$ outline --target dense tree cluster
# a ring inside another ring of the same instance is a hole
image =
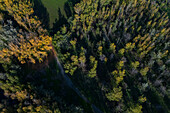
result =
[[[143,111],[147,112],[148,109],[156,112],[157,110],[166,112],[170,111],[167,105],[163,100],[168,97],[167,87],[168,89],[169,65],[169,54],[168,50],[169,44],[169,29],[167,25],[169,21],[167,14],[161,10],[163,4],[159,4],[153,1],[139,0],[118,0],[116,3],[111,0],[85,0],[75,5],[75,16],[70,22],[70,27],[64,27],[61,31],[56,34],[56,37],[53,42],[56,48],[61,55],[61,59],[66,73],[76,76],[82,75],[87,77],[94,78],[98,83],[102,93],[106,96],[103,98],[111,112],[142,112],[142,106],[144,106]],[[155,105],[151,104],[153,100],[151,97],[154,95],[160,98]],[[157,109],[160,104],[161,108]]]
[[[170,41],[169,14],[169,2],[166,0],[83,0],[72,2],[69,0],[68,3],[75,5],[73,16],[68,19],[66,25],[60,26],[62,30],[56,31],[55,36],[49,36],[50,32],[41,26],[48,26],[41,23],[38,17],[34,13],[32,0],[0,0],[0,112],[5,113],[12,113],[16,112],[23,113],[31,112],[50,113],[89,113],[93,112],[115,113],[113,112],[124,113],[140,113],[144,112],[149,113],[167,113],[170,111],[169,102],[169,82],[170,59],[169,50]]]
[[[46,105],[41,103],[41,98],[37,98],[36,94],[34,90],[28,81],[26,81],[27,77],[26,72],[22,72],[23,66],[22,64],[28,62],[34,63],[38,61],[42,62],[44,56],[47,56],[47,51],[51,50],[51,44],[52,38],[48,36],[46,32],[40,25],[41,24],[33,14],[32,4],[28,1],[16,0],[1,0],[0,5],[0,12],[1,10],[0,19],[0,68],[1,66],[0,75],[0,88],[3,92],[5,97],[0,99],[1,104],[0,105],[0,112],[19,112],[38,111],[36,112],[43,111],[52,111],[47,107],[43,107]]]
[[[5,17],[3,18],[13,18],[13,19],[18,26],[19,27],[23,29],[17,30],[15,32],[16,38],[13,37],[14,40],[12,41],[9,37],[9,41],[4,41],[5,44],[6,42],[6,47],[3,48],[0,52],[1,53],[0,56],[3,61],[5,61],[9,62],[10,58],[10,57],[14,56],[18,58],[18,59],[22,64],[27,62],[28,61],[32,63],[35,63],[37,59],[40,62],[44,61],[41,59],[47,55],[46,51],[50,51],[48,50],[52,49],[51,44],[52,38],[47,35],[46,32],[40,25],[41,24],[39,20],[37,20],[36,16],[33,15],[33,11],[31,3],[29,1],[13,0],[2,0],[1,5],[0,3],[0,8]],[[5,23],[4,24],[4,26],[7,26]],[[4,36],[6,33],[5,31]]]

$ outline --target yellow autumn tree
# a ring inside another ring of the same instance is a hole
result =
[[[17,38],[17,42],[8,42],[8,46],[0,51],[0,59],[2,59],[4,61],[9,62],[12,57],[13,56],[17,57],[19,61],[23,64],[27,62],[35,63],[37,61],[42,62],[44,57],[47,56],[47,51],[51,50],[52,48],[51,44],[52,40],[52,38],[47,35],[47,31],[45,30],[41,27],[41,23],[36,16],[33,15],[34,11],[33,9],[33,5],[31,4],[30,0],[1,0],[0,5],[0,10],[7,15],[4,16],[11,17],[12,17],[16,23],[17,23],[20,28],[17,33],[18,33]]]

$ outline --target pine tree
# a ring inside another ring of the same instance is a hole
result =
[[[156,65],[154,62],[158,62],[154,59],[153,54],[158,54],[158,51],[160,51],[162,56],[164,56],[159,59],[164,59],[164,61],[161,60],[157,61],[161,64],[165,64],[168,58],[169,53],[168,51],[169,43],[168,35],[169,29],[167,25],[169,20],[166,12],[162,12],[161,8],[161,4],[152,1],[142,0],[118,0],[116,3],[111,1],[103,0],[83,0],[83,1],[75,5],[75,13],[74,18],[70,22],[70,27],[67,28],[67,32],[63,34],[59,32],[56,35],[56,37],[60,37],[60,41],[58,38],[54,38],[54,44],[56,48],[62,57],[68,54],[71,56],[78,56],[75,58],[79,59],[80,48],[84,48],[86,51],[85,56],[87,60],[85,63],[85,72],[80,68],[74,68],[72,75],[78,76],[82,72],[84,77],[89,76],[95,78],[97,82],[103,86],[101,89],[105,88],[105,90],[102,90],[109,102],[112,101],[112,105],[120,104],[124,103],[123,111],[135,112],[140,112],[145,109],[142,105],[137,102],[137,98],[141,96],[146,91],[146,86],[144,89],[144,84],[151,86],[153,85],[151,76],[154,73],[158,77],[161,72],[154,69]],[[74,62],[69,59],[72,57],[66,57],[68,58],[62,59],[63,65],[68,65],[68,66]],[[133,106],[129,105],[129,106],[121,100],[120,102],[121,98],[134,104]],[[91,59],[95,59],[96,62],[94,68],[91,68]],[[168,65],[160,65],[162,69],[168,69]],[[119,93],[112,89],[119,89],[120,87]],[[110,108],[112,113],[114,110],[113,106]],[[77,40],[75,44],[72,43],[73,40]],[[66,67],[66,72],[70,72],[67,69]],[[147,99],[148,102],[153,101]],[[62,45],[68,45],[66,47]]]

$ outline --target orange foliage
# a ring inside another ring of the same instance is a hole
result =
[[[12,56],[16,56],[21,63],[23,64],[27,62],[36,63],[36,60],[40,62],[42,62],[44,57],[47,56],[47,51],[50,51],[52,48],[51,44],[52,42],[52,38],[47,35],[46,34],[46,30],[44,30],[41,26],[40,27],[41,23],[37,18],[36,16],[33,16],[33,10],[32,5],[29,0],[2,0],[2,1],[0,4],[0,10],[2,10],[8,12],[8,15],[13,17],[14,19],[20,27],[22,27],[25,32],[20,32],[22,31],[21,29],[19,34],[18,32],[18,41],[14,44],[13,42],[9,42],[8,44],[8,48],[5,48],[0,51],[0,59],[1,59],[6,62],[9,62],[12,57]]]

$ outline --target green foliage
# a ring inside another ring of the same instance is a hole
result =
[[[61,58],[68,53],[72,56],[77,56],[77,59],[79,59],[81,52],[81,48],[84,48],[84,59],[86,59],[83,69],[76,65],[77,69],[73,66],[74,71],[72,78],[79,76],[83,76],[82,82],[87,83],[90,81],[83,81],[86,76],[94,77],[97,83],[100,84],[98,88],[105,96],[109,101],[104,104],[109,107],[109,111],[113,112],[116,107],[117,103],[127,107],[123,109],[118,109],[121,110],[116,112],[130,111],[128,112],[141,112],[145,109],[146,105],[142,108],[143,104],[139,104],[145,99],[138,101],[138,97],[147,92],[148,84],[149,86],[153,85],[153,81],[158,78],[158,76],[163,72],[156,70],[158,68],[168,70],[168,66],[164,64],[168,60],[169,34],[168,35],[169,29],[167,25],[169,21],[167,13],[162,11],[162,7],[163,3],[159,3],[151,1],[143,0],[119,0],[116,2],[104,0],[83,0],[83,1],[75,5],[75,14],[73,18],[70,18],[68,27],[66,33],[58,33],[54,38],[55,46]],[[72,57],[68,57],[62,60],[63,65],[69,65],[76,62],[70,58]],[[133,107],[126,104],[126,101],[129,101],[135,104]],[[93,92],[93,89],[89,89],[89,91]],[[60,37],[59,41],[56,37]],[[65,69],[66,73],[67,71],[66,67]],[[121,100],[127,100],[125,101],[119,101]],[[159,53],[159,59],[157,55],[158,55]],[[150,75],[154,74],[154,76]],[[116,105],[113,107],[112,105]],[[95,61],[96,63],[92,62]]]
[[[92,65],[92,67],[89,72],[88,75],[88,76],[92,78],[96,76],[96,75],[97,61],[96,62],[95,57],[91,56],[90,57],[90,65]]]
[[[134,107],[129,109],[128,112],[129,113],[142,113],[142,106],[141,105],[137,105]]]
[[[147,68],[146,66],[145,68],[140,70],[141,75],[146,76],[146,75],[149,70],[148,66]]]
[[[136,61],[131,63],[132,67],[136,69],[138,66],[139,68],[139,63],[140,65],[139,61]]]
[[[139,96],[139,102],[143,103],[146,102],[147,98],[146,100],[146,97],[141,96],[140,98]]]
[[[106,113],[119,112],[137,113],[148,112],[169,112],[169,89],[169,69],[170,63],[169,58],[169,47],[170,43],[169,36],[169,3],[165,0],[83,0],[74,6],[74,16],[68,19],[68,24],[63,26],[60,31],[53,31],[58,33],[54,35],[52,44],[52,39],[48,34],[47,30],[43,29],[41,23],[35,15],[31,0],[1,0],[0,3],[0,75],[0,98],[0,111],[5,112],[36,112],[77,113],[92,112],[92,108],[96,112],[102,111]],[[68,80],[63,81],[64,73],[68,74],[72,81]],[[59,59],[64,69],[65,73],[61,70],[57,67],[63,68],[60,66]],[[78,88],[83,94],[82,98],[77,92]],[[73,92],[74,84],[77,88]],[[57,63],[53,61],[59,58]],[[56,27],[60,26],[60,22]],[[73,2],[75,3],[79,0]]]
[[[42,28],[41,24],[37,17],[34,14],[30,0],[22,1],[24,0],[1,0],[0,3],[0,64],[0,112],[5,113],[10,113],[17,112],[21,113],[32,112],[39,112],[43,113],[46,112],[50,113],[55,112],[55,113],[66,112],[81,112],[85,109],[74,103],[68,105],[67,103],[71,102],[68,98],[66,101],[65,97],[60,92],[59,87],[61,90],[61,85],[58,85],[60,81],[56,78],[57,74],[59,77],[59,71],[56,67],[56,65],[50,62],[48,70],[46,67],[42,69],[40,65],[48,65],[47,52],[52,49],[52,38],[48,34],[46,30]],[[40,64],[36,62],[42,62],[45,58],[46,56],[47,61]],[[73,94],[75,92],[67,90],[69,91],[63,93],[69,94],[69,93]],[[79,97],[72,100],[80,101]],[[34,67],[38,67],[40,69],[35,70]]]
[[[111,93],[106,94],[106,96],[109,100],[110,101],[120,101],[123,95],[122,91],[120,90],[123,88],[120,87],[118,88],[114,88],[113,91],[109,92]]]

